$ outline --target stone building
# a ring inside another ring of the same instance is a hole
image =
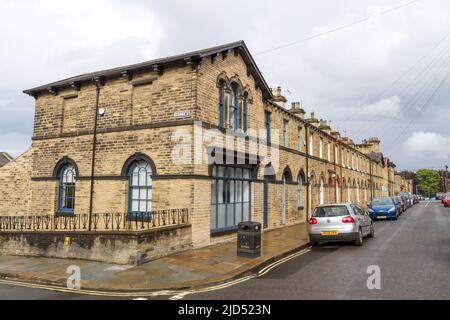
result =
[[[24,91],[35,98],[35,116],[32,147],[0,171],[0,213],[3,224],[0,231],[8,234],[0,245],[0,252],[83,258],[124,263],[137,263],[173,252],[235,239],[238,222],[250,220],[261,222],[265,230],[306,222],[315,206],[321,203],[355,202],[365,206],[374,196],[387,196],[394,193],[394,164],[381,153],[379,140],[373,137],[358,144],[331,128],[325,120],[317,119],[314,113],[307,117],[300,103],[293,102],[289,108],[280,88],[270,89],[243,41],[143,63],[78,76]],[[40,245],[40,239],[45,239],[45,245]]]

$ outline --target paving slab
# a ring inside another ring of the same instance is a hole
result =
[[[261,256],[255,259],[238,257],[236,253],[236,241],[232,241],[198,249],[191,250],[155,260],[139,266],[126,266],[100,262],[80,260],[37,257],[0,256],[0,278],[13,280],[65,287],[68,275],[67,268],[74,265],[79,266],[81,271],[81,285],[83,290],[94,290],[112,292],[147,292],[163,290],[182,290],[209,286],[225,282],[254,271],[290,253],[305,248],[309,242],[306,223],[290,226],[268,231],[262,234],[262,243]]]

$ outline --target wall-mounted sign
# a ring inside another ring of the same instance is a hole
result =
[[[174,113],[174,117],[179,118],[189,117],[190,116],[190,112],[188,111],[179,111]]]
[[[386,186],[382,186],[382,192],[388,192],[388,190]]]

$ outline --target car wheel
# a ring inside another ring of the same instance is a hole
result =
[[[372,223],[370,227],[370,232],[368,236],[370,238],[374,238],[375,234],[373,223]]]
[[[363,234],[361,229],[359,229],[357,237],[354,242],[355,245],[358,246],[362,246],[363,242]]]

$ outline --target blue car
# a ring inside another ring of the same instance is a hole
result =
[[[369,206],[369,213],[372,220],[386,220],[390,219],[397,220],[400,214],[399,208],[393,199],[389,197],[385,197],[381,198],[377,198],[373,199],[373,200]]]

